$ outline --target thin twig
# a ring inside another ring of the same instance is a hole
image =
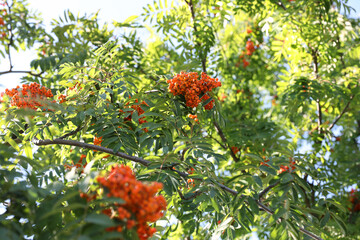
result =
[[[41,75],[45,72],[35,73],[34,73],[30,71],[14,71],[10,69],[11,70],[0,72],[0,76],[1,75],[12,73],[24,73],[32,75],[32,76],[41,77]]]
[[[198,32],[196,25],[195,12],[193,2],[192,0],[189,1],[185,0],[185,1],[189,7],[190,9],[193,22],[193,28],[195,33]],[[202,67],[204,73],[208,72],[206,70],[206,54],[204,54],[204,58],[201,59]],[[198,44],[199,48],[201,47],[201,43],[197,41],[197,46]]]
[[[270,185],[263,190],[263,191],[259,193],[259,199],[260,199],[271,189],[278,185],[280,182],[278,181],[279,182],[275,182],[275,183]]]
[[[60,137],[59,138],[59,139],[63,139],[73,135],[80,131],[82,128],[82,127],[80,124],[76,129]]]
[[[210,137],[210,138],[216,141],[223,149],[227,150],[227,147],[220,142],[220,141],[215,138],[211,136]]]
[[[342,111],[336,118],[332,124],[326,129],[329,131],[334,127],[334,126],[341,118],[347,110],[350,104],[354,97],[354,95],[352,95],[351,94],[350,99]]]
[[[53,145],[59,144],[60,145],[64,145],[75,146],[93,150],[95,150],[107,153],[127,159],[141,164],[145,166],[148,166],[152,163],[149,161],[135,156],[131,156],[121,152],[114,152],[112,149],[96,145],[88,144],[86,143],[73,140],[67,140],[58,138],[53,140],[48,139],[42,140],[35,139],[33,140],[34,144],[38,146]]]
[[[187,197],[184,196],[181,191],[177,190],[179,191],[177,191],[179,195],[182,200],[190,200],[197,197],[198,195],[202,194],[202,191],[199,191],[199,190],[193,193],[191,196]]]
[[[214,125],[221,139],[227,147],[227,149],[229,149],[231,157],[233,158],[235,162],[237,162],[240,160],[236,157],[235,153],[234,153],[229,145],[228,141],[219,125],[216,121],[214,121]]]
[[[279,1],[275,3],[286,11],[287,9],[284,5],[281,0],[277,0]]]
[[[311,52],[313,60],[314,66],[315,79],[319,79],[319,70],[318,61],[317,50],[312,49]],[[322,111],[320,103],[320,99],[316,99],[317,112],[318,120],[317,118],[318,129],[318,133],[321,134],[322,132],[321,126],[322,122]],[[309,43],[309,47],[311,47],[310,45]]]
[[[14,42],[14,36],[12,32],[13,31],[12,26],[12,24],[8,24],[9,28],[7,29],[9,33],[10,37],[10,39],[7,45],[7,49],[6,51],[8,55],[9,61],[9,70],[11,71],[13,68],[11,56],[10,49],[11,46]],[[11,9],[14,3],[14,1],[10,6],[6,0],[5,3],[7,5],[8,9],[9,22],[12,23],[12,17]]]

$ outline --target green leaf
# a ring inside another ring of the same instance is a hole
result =
[[[20,152],[20,149],[17,143],[12,139],[8,136],[4,136],[5,141],[9,143],[16,151]]]
[[[287,211],[286,209],[281,207],[282,208],[279,208],[277,209],[272,217],[273,217],[275,221],[277,220],[284,215]]]
[[[24,144],[25,152],[26,156],[30,159],[33,160],[33,157],[32,150],[31,146],[29,142],[27,142]]]
[[[320,227],[324,227],[329,220],[330,218],[330,213],[327,211],[323,218],[321,219],[320,223]]]
[[[94,213],[89,215],[85,218],[85,222],[92,223],[99,225],[110,227],[115,225],[113,221],[106,215],[102,214],[96,214]]]
[[[294,180],[294,177],[289,173],[287,172],[283,175],[282,176],[280,180],[280,182],[284,184]]]
[[[264,165],[261,165],[259,169],[263,171],[272,175],[277,175],[276,171],[273,169]]]
[[[337,213],[330,212],[330,216],[331,215],[333,219],[337,224],[340,228],[343,234],[346,234],[347,230],[346,232],[346,225],[340,217],[335,214]]]
[[[130,23],[136,20],[138,17],[137,15],[134,15],[129,17],[122,23],[125,24]]]
[[[212,196],[211,201],[212,205],[217,213],[218,212],[220,211],[219,206],[215,198],[213,197]]]
[[[262,188],[263,186],[261,178],[257,176],[252,176],[252,177],[257,185]]]
[[[256,202],[252,197],[248,197],[248,199],[247,199],[251,210],[256,214],[260,213],[259,212],[259,208]]]

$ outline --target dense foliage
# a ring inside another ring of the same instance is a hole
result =
[[[11,64],[1,75],[25,73],[18,87],[1,93],[0,130],[0,236],[4,239],[246,239],[254,232],[262,239],[360,239],[360,197],[358,192],[360,172],[360,56],[359,19],[349,18],[350,9],[345,0],[220,0],[186,0],[180,1],[157,0],[145,7],[142,15],[109,25],[99,26],[97,15],[76,16],[68,10],[60,20],[53,20],[50,32],[24,0],[3,0],[0,7],[0,54]],[[37,51],[38,57],[30,63],[31,71],[15,71],[11,53],[19,49]],[[150,31],[151,36],[146,43],[139,38],[138,31]]]

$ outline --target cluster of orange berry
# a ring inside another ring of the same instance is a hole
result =
[[[66,101],[66,97],[68,96],[61,94],[58,98],[60,104],[65,102]]]
[[[95,136],[93,141],[94,145],[96,145],[100,146],[103,140],[102,141],[102,137],[97,137]],[[94,151],[96,151],[95,149]]]
[[[194,179],[188,179],[187,181],[188,185],[188,189],[195,187],[195,184]]]
[[[224,102],[227,97],[227,95],[226,95],[224,93],[220,94],[220,96],[218,98],[220,102]]]
[[[292,172],[296,169],[295,164],[296,166],[296,162],[292,160],[291,159],[289,166],[287,165],[280,165],[280,170],[277,172],[280,174],[287,171],[287,172],[291,173]],[[263,156],[264,161],[260,163],[260,165],[264,165],[265,166],[270,167],[269,164],[266,163],[270,161],[270,159],[266,159],[266,158],[267,157]]]
[[[272,101],[272,105],[275,106],[277,105],[276,100],[277,102],[278,96],[276,95],[274,95]]]
[[[76,82],[74,86],[73,87],[69,87],[68,90],[71,91],[71,90],[78,91],[82,89],[81,84],[80,82]]]
[[[6,36],[7,35],[5,31],[7,30],[5,26],[4,16],[8,15],[7,14],[7,10],[5,9],[1,9],[0,12],[1,12],[0,19],[0,29],[4,28],[4,30],[1,30],[0,36],[0,40],[4,40]],[[5,6],[5,3],[1,3],[0,5],[3,6]]]
[[[77,164],[74,164],[72,161],[72,165],[64,164],[65,169],[70,170],[74,167],[78,168],[76,169],[81,168],[85,168],[87,165],[86,161],[84,165],[83,162],[83,160],[86,159],[86,155],[84,154],[82,154],[79,161],[78,160]]]
[[[255,50],[254,43],[250,40],[248,40],[246,44],[246,55],[251,56]],[[245,58],[245,54],[243,51],[242,53],[239,57],[239,59],[242,59],[244,68],[245,68],[250,65],[250,62]],[[239,63],[237,63],[237,66],[239,66]]]
[[[292,172],[296,169],[295,164],[296,166],[296,162],[294,161],[290,161],[289,167],[288,165],[283,166],[285,165],[280,165],[280,167],[279,174],[287,171],[287,172],[291,173]]]
[[[350,192],[350,196],[349,200],[352,204],[352,208],[349,208],[350,211],[355,212],[356,212],[360,211],[360,205],[359,194],[357,190],[353,189],[352,188]]]
[[[231,147],[232,152],[236,155],[239,151],[240,151],[238,147],[232,146],[234,147]]]
[[[211,98],[207,93],[212,91],[212,89],[216,88],[221,86],[221,82],[217,79],[209,77],[206,73],[202,72],[200,80],[199,81],[199,76],[197,72],[182,72],[178,74],[171,79],[166,81],[169,85],[169,90],[174,96],[181,95],[185,96],[186,106],[193,108],[198,106],[198,104],[202,102],[206,101]],[[203,107],[207,110],[213,109],[214,100],[212,100]],[[200,99],[200,94],[202,96]]]
[[[47,100],[45,99],[53,97],[52,91],[45,87],[41,87],[38,83],[31,83],[30,85],[24,84],[23,84],[21,89],[18,85],[17,87],[12,89],[12,90],[7,89],[5,90],[5,94],[9,96],[11,99],[11,106],[16,106],[19,108],[28,108],[35,109],[36,111],[37,108],[43,106],[41,102]]]
[[[248,58],[254,53],[256,49],[255,48],[254,42],[250,39],[248,39],[246,43],[245,49],[246,47],[246,53],[243,51],[241,55],[239,56],[239,60],[236,64],[236,67],[239,67],[240,65],[240,59],[241,59],[243,63],[243,67],[245,68],[250,65],[250,61],[249,63]],[[246,30],[247,34],[251,34],[252,32],[252,30],[250,29],[248,29]],[[249,57],[246,57],[246,55],[249,56]],[[258,44],[257,48],[259,46]]]
[[[188,116],[189,118],[195,120],[193,121],[198,122],[198,120],[197,115],[188,114]]]
[[[130,167],[122,165],[120,166],[116,165],[112,167],[111,171],[104,176],[98,176],[97,180],[101,187],[102,186],[107,194],[107,197],[114,197],[119,198],[125,201],[125,203],[115,203],[103,210],[103,213],[116,220],[119,225],[115,227],[108,228],[107,231],[115,231],[122,232],[124,227],[131,229],[135,227],[140,240],[145,240],[152,236],[156,232],[156,228],[151,228],[148,223],[156,221],[162,217],[166,208],[166,203],[165,198],[161,195],[156,196],[157,192],[162,189],[162,183],[155,182],[150,185],[143,184],[142,182],[137,180]],[[89,198],[89,195],[83,193],[83,197]]]
[[[138,116],[139,116],[145,113],[145,112],[141,107],[141,105],[145,105],[148,106],[148,104],[144,101],[142,101],[139,105],[135,104],[130,106],[132,107],[129,107],[133,109],[137,112]],[[147,123],[147,120],[146,122],[145,117],[141,117],[138,119],[138,123],[140,124]],[[134,111],[131,111],[130,115],[129,116],[124,118],[124,121],[131,121],[132,119],[132,115]],[[128,108],[129,103],[127,103],[126,105],[125,103],[125,108]],[[142,129],[146,132],[148,132],[148,129],[146,128]],[[123,113],[124,113],[124,111],[120,109],[119,111]],[[137,100],[136,98],[135,103],[138,103],[138,99]],[[129,98],[131,98],[130,95]]]
[[[94,145],[101,146],[102,141],[103,141],[102,137],[96,137],[95,135],[93,142]],[[103,157],[106,158],[107,158],[111,155],[107,155],[105,156]],[[92,150],[95,152],[97,152],[97,150]]]
[[[267,157],[263,156],[264,161],[259,164],[262,165],[269,167],[269,164],[267,164],[268,161],[269,163],[270,159],[266,159],[266,158]]]
[[[74,86],[68,88],[68,92],[71,91],[75,91],[73,92],[77,93],[82,89],[81,84],[80,82],[76,82]],[[60,95],[58,98],[60,104],[65,102],[67,97],[67,95],[61,94]],[[72,98],[69,100],[74,100],[75,98],[76,97]]]
[[[248,40],[246,44],[246,50],[247,50],[246,54],[249,56],[250,56],[254,53],[255,49],[254,44],[251,40]]]

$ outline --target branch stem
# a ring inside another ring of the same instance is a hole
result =
[[[329,126],[327,130],[330,131],[341,118],[347,110],[350,104],[354,97],[354,95],[352,95],[351,94],[350,99],[342,111],[335,119],[333,123]]]

